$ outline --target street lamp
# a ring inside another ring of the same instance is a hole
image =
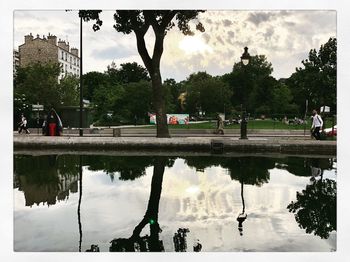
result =
[[[79,69],[80,76],[79,74],[80,80],[80,104],[79,127],[79,136],[83,136],[83,128],[82,130],[83,123],[82,125],[83,119],[83,83],[82,74],[83,68],[83,64],[82,47],[83,49],[82,42],[82,28],[83,18],[79,11],[80,21],[80,71]]]
[[[243,111],[242,113],[241,130],[240,139],[248,139],[247,134],[247,123],[245,107],[247,105],[243,104],[244,108],[241,110]],[[250,58],[250,54],[248,52],[248,47],[245,47],[244,50],[244,52],[241,57],[241,61],[243,65],[244,66],[248,65],[251,57]],[[245,103],[246,103],[246,101],[242,101]]]

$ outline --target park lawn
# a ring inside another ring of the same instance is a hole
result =
[[[304,129],[304,125],[288,125],[278,121],[268,120],[250,120],[248,123],[248,129],[284,129],[299,130]],[[196,123],[185,125],[169,125],[170,130],[171,129],[215,129],[217,124],[216,125],[216,120],[211,122]],[[238,124],[231,124],[233,125],[225,126],[225,129],[240,129],[240,125]],[[148,128],[155,128],[155,126],[151,126]],[[309,128],[307,124],[306,128]]]
[[[269,129],[292,130],[304,130],[304,128],[308,131],[311,127],[311,123],[308,122],[304,127],[303,123],[302,125],[289,125],[284,123],[280,121],[276,121],[270,120],[266,119],[268,120],[250,120],[248,123],[248,129]],[[196,123],[185,125],[169,125],[170,130],[171,129],[216,129],[216,120],[211,122]],[[225,126],[225,129],[240,129],[240,125],[238,124],[232,124],[234,125]],[[326,120],[326,127],[331,127],[332,125],[331,121]],[[155,126],[151,126],[147,128],[155,128]]]

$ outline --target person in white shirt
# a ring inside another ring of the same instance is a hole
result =
[[[27,121],[23,114],[21,116],[21,120],[19,129],[18,133],[21,133],[24,129],[26,133],[26,134],[30,134],[30,132],[27,127]]]
[[[323,123],[323,122],[322,118],[318,115],[316,110],[313,110],[313,118],[311,130],[312,132],[312,136],[315,137],[316,140],[320,140],[320,129],[322,129]]]

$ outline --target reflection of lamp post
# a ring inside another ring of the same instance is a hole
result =
[[[245,103],[244,106],[243,110],[242,108],[243,113],[242,111],[241,131],[241,135],[240,139],[248,139],[247,134],[247,125],[246,112],[245,108],[246,101],[242,101]],[[244,66],[248,65],[248,64],[250,60],[250,55],[248,52],[248,47],[245,47],[244,50],[244,52],[241,57],[241,61]]]
[[[77,212],[78,216],[79,234],[79,252],[81,252],[82,236],[82,231],[81,216],[80,212],[81,208],[82,192],[82,157],[80,154],[79,159],[79,195],[78,208]]]
[[[245,212],[245,207],[243,191],[243,186],[244,184],[242,180],[241,182],[241,191],[242,207],[242,212],[238,215],[237,219],[238,223],[238,229],[241,236],[243,235],[243,223],[246,219],[247,218],[247,214]]]

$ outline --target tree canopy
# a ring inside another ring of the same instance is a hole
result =
[[[311,109],[319,108],[324,105],[330,106],[332,111],[336,113],[336,94],[337,72],[337,42],[336,38],[330,38],[326,43],[322,45],[318,51],[315,49],[311,49],[308,56],[308,59],[302,61],[303,67],[296,68],[296,72],[287,80],[287,84],[292,92],[296,103],[300,106],[302,111],[305,112],[305,100],[307,99]]]

